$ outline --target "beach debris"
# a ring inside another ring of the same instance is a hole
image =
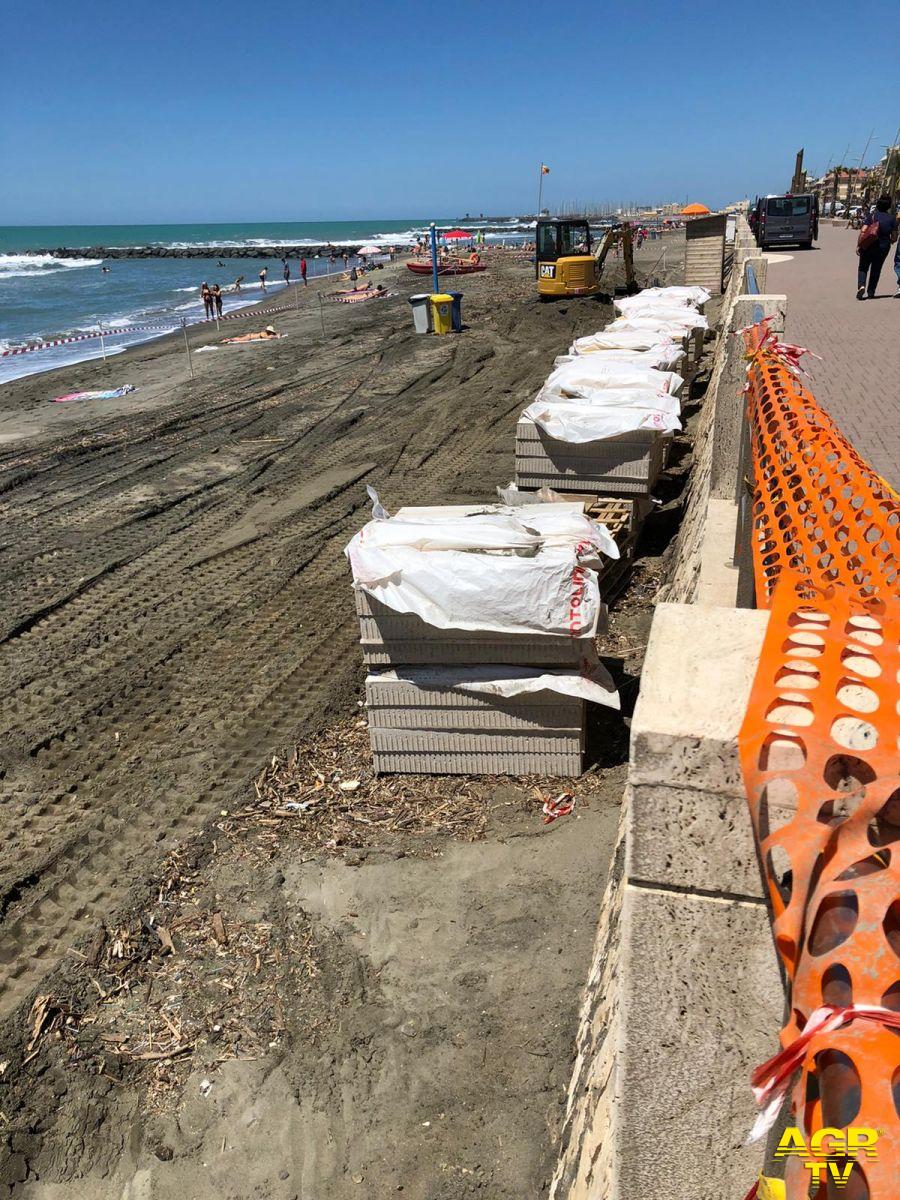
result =
[[[211,923],[212,932],[215,939],[220,945],[228,945],[228,937],[223,918],[220,911],[212,914]]]
[[[73,1012],[68,1004],[50,994],[39,994],[35,998],[28,1016],[28,1036],[23,1063],[27,1062],[38,1054],[42,1043],[48,1038],[54,1035],[61,1036],[65,1026],[73,1021]]]
[[[574,810],[576,801],[573,793],[567,791],[560,794],[554,799],[544,796],[539,788],[534,788],[535,793],[542,802],[542,811],[545,825],[549,825],[561,817],[568,815]]]
[[[161,924],[156,927],[156,932],[164,952],[174,954],[175,952],[175,947],[168,929]]]
[[[103,400],[121,397],[137,390],[135,386],[127,384],[114,389],[80,391],[53,398],[52,402],[57,403],[86,400]]]

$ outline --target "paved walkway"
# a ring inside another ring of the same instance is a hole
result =
[[[766,292],[788,295],[786,340],[806,347],[822,356],[822,361],[805,358],[804,365],[812,377],[809,387],[856,448],[891,485],[900,491],[900,299],[892,299],[897,287],[892,250],[884,266],[875,300],[862,302],[855,300],[857,260],[855,254],[856,232],[822,222],[817,247],[811,251],[785,250],[790,261],[777,261],[783,256],[775,253],[768,267]]]

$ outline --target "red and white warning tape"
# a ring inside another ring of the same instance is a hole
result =
[[[106,328],[54,340],[37,342],[0,351],[0,357],[5,357],[40,351],[64,345],[102,337],[118,336],[149,331],[172,333],[182,328],[181,324],[171,325],[145,324]],[[223,321],[267,316],[295,310],[298,306],[294,303],[265,308],[248,307],[238,311],[224,314],[217,318],[194,318],[183,322],[189,327]],[[325,272],[316,278],[327,278],[343,272]]]
[[[25,353],[43,350],[66,344],[102,337],[118,335],[149,330],[171,331],[170,326],[152,325],[146,326],[133,326],[110,328],[95,332],[89,332],[73,336],[35,343],[24,346],[14,347],[0,352],[0,357],[19,355]]]
[[[900,1013],[880,1006],[859,1004],[841,1007],[822,1006],[811,1014],[801,1032],[792,1042],[755,1070],[751,1077],[751,1085],[756,1102],[761,1111],[747,1139],[747,1144],[751,1144],[765,1135],[775,1122],[784,1096],[790,1085],[792,1076],[802,1063],[810,1042],[816,1035],[829,1033],[854,1020],[866,1020],[876,1022],[900,1031]]]
[[[62,338],[15,347],[0,352],[0,357],[5,357],[40,351],[85,340],[138,333],[146,331],[157,331],[165,333],[176,332],[182,326],[148,324],[112,327]],[[295,305],[283,305],[271,308],[243,310],[239,312],[224,314],[217,319],[221,321],[268,315],[295,309]],[[185,322],[190,327],[197,325],[213,323],[217,318],[200,318]]]

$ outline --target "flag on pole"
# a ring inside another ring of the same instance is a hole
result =
[[[541,174],[546,175],[550,173],[550,169],[547,165],[543,164],[541,166]]]

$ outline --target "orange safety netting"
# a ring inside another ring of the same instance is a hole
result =
[[[781,1034],[782,1061],[756,1074],[757,1098],[778,1107],[777,1074],[793,1080],[793,1119],[806,1140],[821,1128],[867,1127],[880,1131],[877,1147],[846,1156],[834,1140],[836,1173],[850,1176],[841,1187],[825,1162],[819,1184],[800,1156],[787,1159],[785,1177],[788,1200],[896,1200],[900,1195],[900,1028],[893,1027],[900,1008],[900,777],[898,773],[900,637],[900,499],[857,454],[798,379],[796,350],[779,344],[764,322],[744,332],[748,358],[748,409],[754,470],[753,543],[757,603],[771,614],[739,746],[755,834],[772,905],[775,942],[787,978],[790,1013]]]

